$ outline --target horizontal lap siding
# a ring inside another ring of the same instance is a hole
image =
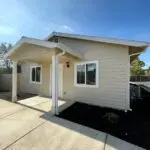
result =
[[[30,83],[30,63],[22,63],[21,66],[20,82],[20,91],[24,93],[26,93],[39,94],[40,85],[38,84],[36,84]]]
[[[65,39],[67,38],[61,38],[59,42],[66,44],[68,46],[74,50],[81,51],[84,53],[85,58],[86,62],[88,60],[98,60],[99,62],[99,88],[93,88],[75,87],[74,84],[74,62],[70,62],[70,68],[66,68],[66,66],[64,66],[64,99],[69,100],[73,100],[96,105],[109,107],[121,109],[125,109],[127,107],[129,110],[129,85],[128,87],[129,81],[129,64],[128,51],[128,47],[114,45],[110,45],[91,42],[75,40]]]
[[[22,71],[20,75],[20,81],[19,90],[24,93],[41,94],[39,95],[46,96],[51,96],[50,88],[49,83],[50,85],[50,64],[48,63],[44,63],[40,64],[42,67],[42,83],[40,84],[30,83],[30,65],[33,65],[33,63],[22,63],[21,66],[22,68],[21,69]]]

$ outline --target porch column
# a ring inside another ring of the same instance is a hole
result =
[[[12,102],[15,102],[17,99],[17,62],[13,61],[12,75]]]
[[[58,115],[59,111],[58,113],[58,56],[57,55],[53,55],[52,58],[52,112],[54,115]]]

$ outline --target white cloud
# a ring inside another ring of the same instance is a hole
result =
[[[57,31],[62,32],[64,32],[71,33],[75,31],[70,27],[66,25],[62,25],[58,27]]]
[[[66,25],[60,25],[53,23],[51,23],[47,25],[48,26],[44,28],[44,31],[49,34],[54,31],[59,32],[73,33],[74,31],[72,28]]]
[[[65,24],[65,20],[63,20],[64,22],[53,22],[53,21],[49,23],[47,20],[40,20],[40,17],[31,9],[23,1],[17,0],[1,0],[0,11],[0,36],[0,41],[16,41],[22,36],[31,36],[38,38],[42,38],[49,35],[52,31],[65,32],[70,33],[74,32],[73,28],[68,25],[67,23]],[[7,8],[8,11],[4,10]]]

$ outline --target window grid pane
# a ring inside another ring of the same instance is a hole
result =
[[[32,81],[36,82],[35,81],[35,68],[32,68]]]
[[[85,84],[85,64],[81,65],[77,65],[77,84]]]
[[[86,64],[86,84],[89,85],[96,85],[96,63],[90,63]]]
[[[31,67],[31,81],[34,82],[40,83],[41,81],[41,67],[40,66],[38,67]]]
[[[40,77],[41,67],[36,67],[36,82],[40,82]]]

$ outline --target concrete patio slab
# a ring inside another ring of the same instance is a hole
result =
[[[4,148],[13,142],[17,139],[18,139],[27,133],[32,130],[36,127],[46,121],[44,119],[40,117],[43,113],[43,112],[30,109],[24,109],[26,110],[19,111],[19,112],[12,115],[10,115],[2,119],[0,119],[0,129],[2,129],[0,133],[0,149]]]
[[[18,111],[19,111],[23,109],[24,109],[26,108],[20,105],[18,105],[14,103],[1,99],[0,100],[0,118],[2,118]]]
[[[120,139],[110,135],[108,135],[106,143],[105,150],[146,150],[142,148],[132,144]]]
[[[106,134],[89,128],[61,119],[60,119],[56,117],[52,117],[50,120],[45,123],[23,138],[18,141],[10,147],[7,148],[11,150],[13,149],[17,150],[24,149],[31,149],[29,150],[38,149],[43,149],[62,150],[75,150],[80,149],[84,150],[91,149],[89,150],[101,149],[99,150],[104,149],[105,141]]]
[[[86,149],[93,150],[97,149],[102,150],[105,148],[107,150],[114,150],[118,149],[125,150],[143,150],[143,149],[134,145],[114,137],[110,136],[111,135],[106,136],[107,134],[75,123],[56,117],[52,116],[51,111],[51,101],[47,98],[39,97],[35,96],[37,97],[30,98],[23,101],[20,101],[16,103],[12,103],[4,100],[0,100],[0,132],[0,149],[19,150],[38,149],[43,150],[41,149],[64,150],[78,150],[76,149],[88,150]],[[59,106],[63,106],[64,102],[59,101]]]
[[[34,109],[32,108],[34,108],[38,110],[39,110],[43,111],[42,110],[46,112],[50,111],[51,109],[52,102],[50,101],[53,101],[49,98],[42,97],[38,96],[34,96],[36,97],[29,98],[25,100],[18,101],[17,104],[19,104],[26,107]],[[61,100],[59,100],[58,103],[59,106],[61,106],[65,104],[66,104],[66,102]]]
[[[50,102],[50,99],[48,98],[37,96],[33,96],[35,97],[28,98],[24,100],[21,100],[16,103],[18,103],[29,106],[32,106],[40,104],[45,102]],[[50,104],[51,103],[49,103],[49,104]]]
[[[51,103],[48,98],[39,97],[35,96],[37,97],[34,97],[20,101],[19,101],[16,103],[12,103],[8,101],[2,100],[0,102],[1,109],[0,128],[1,129],[0,136],[0,149],[6,148],[6,147],[10,145],[15,141],[19,139],[23,136],[30,132],[37,127],[46,121],[48,121],[46,119],[41,117],[42,116],[48,116],[45,118],[49,118],[52,115],[50,111],[51,111]],[[63,104],[64,103],[60,102],[59,105]]]
[[[28,122],[25,120],[14,120],[12,119],[8,120],[10,119],[6,119],[2,121],[0,121],[0,129],[2,129],[0,133],[0,149],[2,149],[13,143],[13,142],[17,140],[21,137],[28,133],[30,131],[37,127],[38,125],[44,122],[43,120],[43,122],[38,120],[34,121],[30,121]]]

